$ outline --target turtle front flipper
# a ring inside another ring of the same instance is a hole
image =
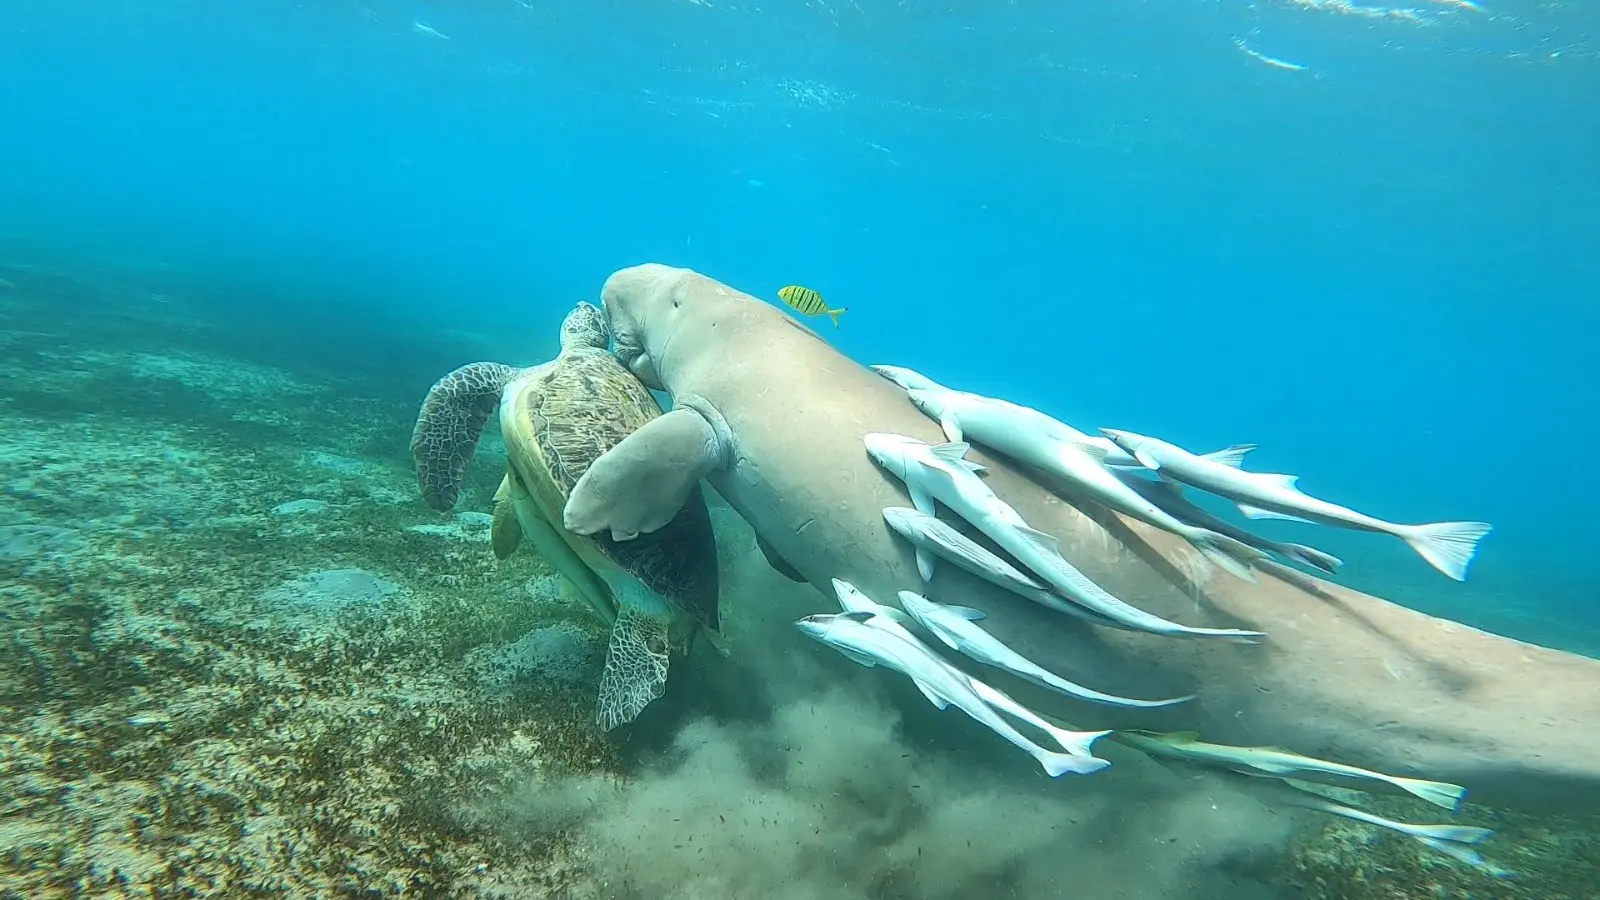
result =
[[[433,509],[443,512],[452,508],[459,496],[464,475],[489,416],[498,408],[505,386],[521,371],[515,367],[497,363],[479,362],[462,366],[443,377],[430,389],[421,407],[411,440],[411,448],[416,466],[418,482],[424,500]]]
[[[597,722],[604,731],[632,722],[647,705],[664,693],[669,665],[669,645],[667,624],[649,612],[626,605],[620,612],[611,632],[604,669],[601,676],[597,707]]]

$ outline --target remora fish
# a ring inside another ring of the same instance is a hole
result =
[[[930,657],[952,669],[952,674],[966,682],[984,701],[997,710],[1034,726],[1047,733],[1064,750],[1074,755],[1092,756],[1091,747],[1094,741],[1109,734],[1110,730],[1088,732],[1067,730],[1051,724],[1004,693],[951,666],[929,650]],[[871,600],[866,594],[848,582],[835,578],[832,582],[838,599],[846,611],[871,613],[867,624],[904,638],[919,647],[927,649],[924,644],[902,626],[901,621],[914,621],[903,611]]]
[[[1127,470],[1117,470],[1117,477],[1154,504],[1181,520],[1193,525],[1225,535],[1252,547],[1309,565],[1333,576],[1343,563],[1339,558],[1305,545],[1271,540],[1249,532],[1208,512],[1184,497],[1180,487],[1173,482],[1142,477]],[[1228,450],[1250,449],[1254,445],[1239,445]],[[1210,458],[1217,459],[1217,454],[1207,454]]]
[[[1249,562],[1266,554],[1218,533],[1184,523],[1159,508],[1118,479],[1104,464],[1093,446],[1075,438],[1072,428],[1034,409],[991,398],[949,390],[921,389],[907,392],[912,402],[925,414],[938,421],[950,441],[962,441],[968,435],[984,445],[1073,484],[1104,505],[1184,538],[1209,560],[1246,581],[1254,581]]]
[[[1240,775],[1241,786],[1261,799],[1322,812],[1388,829],[1413,838],[1430,848],[1498,876],[1510,874],[1505,870],[1483,859],[1474,847],[1494,836],[1494,831],[1485,828],[1444,824],[1415,824],[1390,819],[1337,802],[1296,784],[1275,779]]]
[[[898,596],[904,609],[920,624],[947,646],[980,663],[994,667],[1056,692],[1092,702],[1116,706],[1146,708],[1170,706],[1193,699],[1193,695],[1155,701],[1130,699],[1095,691],[1059,677],[1022,656],[976,625],[986,615],[980,611],[964,607],[943,605],[910,591],[900,591]]]
[[[942,710],[954,705],[969,716],[1034,757],[1052,778],[1070,772],[1083,774],[1104,768],[1108,763],[1104,760],[1067,753],[1050,751],[1034,743],[1006,723],[964,679],[957,676],[952,667],[938,658],[925,646],[867,624],[875,615],[866,611],[808,616],[797,621],[795,626],[808,636],[835,649],[853,661],[868,667],[882,665],[907,676],[936,707]]]
[[[920,641],[906,628],[904,623],[913,621],[907,614],[898,609],[877,603],[853,585],[841,579],[835,578],[831,580],[836,596],[844,612],[864,612],[872,616],[866,623],[915,643]]]
[[[1078,442],[1103,452],[1102,463],[1108,467],[1123,469],[1144,469],[1142,465],[1107,438],[1082,432],[1065,423],[1056,422],[1063,434]],[[908,391],[919,390],[945,391],[970,397],[980,397],[974,394],[949,388],[918,372],[904,367],[884,365],[875,365],[870,367],[879,374]]]
[[[1058,590],[1069,590],[1074,569],[1061,556],[1056,538],[1031,528],[1011,506],[1000,499],[976,475],[959,466],[970,446],[964,443],[949,443],[937,446],[906,436],[874,432],[863,436],[866,449],[876,463],[904,482],[917,510],[931,516],[936,512],[935,497]]]
[[[1479,522],[1452,522],[1416,525],[1403,525],[1386,522],[1302,493],[1295,486],[1298,476],[1250,472],[1200,457],[1169,442],[1123,430],[1102,429],[1109,437],[1148,468],[1168,477],[1232,500],[1246,517],[1290,519],[1387,534],[1400,538],[1439,571],[1458,581],[1464,581],[1479,541],[1491,531],[1491,524]]]
[[[964,457],[970,446],[959,441],[936,446],[905,436],[871,432],[863,438],[869,454],[880,465],[904,481],[918,511],[933,516],[936,498],[1010,553],[1052,587],[1068,596],[1082,591],[1083,575],[1062,557],[1056,538],[1031,528],[1011,506],[998,498],[969,467]]]
[[[1104,627],[1176,637],[1205,637],[1255,642],[1266,636],[1263,632],[1186,626],[1138,609],[1116,598],[1063,559],[1057,563],[1065,590],[1052,591],[943,521],[908,507],[886,507],[882,514],[891,528],[916,547],[919,571],[926,583],[932,577],[936,555],[975,575],[1035,603]]]
[[[1458,809],[1466,792],[1465,788],[1454,784],[1401,777],[1301,755],[1277,747],[1245,747],[1202,742],[1194,732],[1157,733],[1131,730],[1118,731],[1118,739],[1149,753],[1176,759],[1225,767],[1245,774],[1304,779],[1312,775],[1332,776],[1336,778],[1379,781],[1400,789],[1434,805],[1453,811]]]

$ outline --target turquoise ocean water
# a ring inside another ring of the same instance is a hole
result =
[[[810,324],[853,360],[913,367],[954,386],[1036,407],[1084,429],[1129,428],[1200,449],[1255,442],[1250,469],[1297,473],[1307,491],[1397,522],[1493,522],[1466,583],[1446,580],[1392,538],[1272,521],[1251,528],[1342,556],[1341,582],[1428,613],[1570,652],[1600,657],[1592,403],[1600,209],[1600,18],[1584,3],[1141,2],[1113,4],[694,0],[239,3],[60,0],[0,7],[0,328],[5,333],[3,553],[14,699],[7,707],[10,810],[37,827],[5,830],[4,896],[234,896],[967,897],[1264,896],[1595,897],[1592,824],[1475,820],[1520,836],[1500,857],[1553,879],[1523,888],[1430,862],[1418,845],[1377,851],[1345,833],[1292,834],[1281,816],[1237,812],[1241,841],[1180,852],[1139,829],[1172,822],[1172,842],[1200,840],[1202,801],[1096,800],[1073,812],[1039,805],[1028,770],[982,731],[952,739],[902,697],[888,725],[823,687],[807,701],[735,695],[713,662],[631,746],[581,736],[583,707],[546,709],[539,684],[441,675],[532,635],[524,587],[549,574],[527,559],[506,575],[483,544],[503,450],[490,438],[454,520],[431,515],[417,501],[405,443],[422,394],[446,370],[482,358],[528,365],[553,355],[558,321],[616,269],[649,260],[690,267],[775,303],[778,287],[802,283],[849,313]],[[350,730],[312,755],[295,719],[204,717],[146,740],[142,696],[174,716],[220,683],[266,708],[331,708],[366,690],[369,713],[426,734],[413,699],[437,691],[439,741],[350,756]],[[350,636],[336,649],[254,610],[282,584],[355,584],[360,598],[410,597],[417,627],[374,642],[417,661],[386,670]],[[196,735],[276,732],[299,767],[242,786],[219,775]],[[658,825],[729,815],[696,791],[757,798],[770,841]],[[740,562],[724,578],[802,615],[815,600]],[[837,754],[889,759],[946,739],[966,749],[852,776]],[[371,818],[263,826],[359,803],[338,793],[370,782]],[[574,781],[540,792],[518,767],[559,749]],[[882,787],[918,779],[945,784],[938,797],[903,803]],[[73,808],[67,785],[144,784]],[[169,636],[101,640],[120,615]],[[1050,843],[1029,828],[1081,813],[1075,834]],[[1093,834],[1102,842],[1073,868],[1045,864]],[[117,839],[89,838],[109,809],[132,817]],[[837,713],[833,731],[806,729],[804,703]],[[498,610],[451,640],[446,624],[483,606]],[[970,853],[984,829],[1013,852]],[[1400,894],[1349,873],[1380,868]],[[595,785],[633,778],[622,800]],[[1556,870],[1540,852],[1593,866]]]

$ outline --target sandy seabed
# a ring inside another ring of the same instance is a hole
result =
[[[0,616],[0,897],[162,897],[981,898],[1448,898],[1590,900],[1600,894],[1600,839],[1595,821],[1537,819],[1471,806],[1458,820],[1498,829],[1484,853],[1516,876],[1497,879],[1365,826],[1265,806],[1216,777],[1169,770],[1112,747],[1106,774],[1051,782],[1019,754],[955,713],[934,713],[909,686],[855,667],[796,637],[786,623],[824,604],[766,569],[739,520],[719,508],[730,656],[704,651],[677,666],[669,693],[622,735],[600,736],[589,723],[605,638],[588,609],[563,598],[542,562],[526,550],[499,564],[487,548],[487,503],[501,472],[496,441],[485,441],[456,515],[437,516],[418,501],[405,447],[416,406],[432,378],[488,349],[459,340],[419,360],[412,342],[390,348],[416,363],[400,370],[324,371],[238,348],[271,346],[271,335],[234,338],[195,301],[100,277],[12,264],[0,273]],[[1374,797],[1367,807],[1409,821],[1439,821],[1418,803]],[[551,350],[563,304],[551,303],[551,339],[507,362],[530,363]],[[327,353],[361,336],[326,334]]]

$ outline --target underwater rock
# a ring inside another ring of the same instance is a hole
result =
[[[479,647],[467,655],[465,666],[479,684],[495,693],[510,692],[521,682],[529,682],[534,686],[553,681],[570,686],[584,682],[589,675],[589,664],[596,659],[600,646],[599,638],[570,623],[557,623],[536,628],[515,642],[497,647]]]
[[[450,522],[439,524],[432,523],[409,526],[406,531],[437,536],[448,539],[476,543],[485,543],[489,541],[493,518],[489,514],[472,511],[463,511],[456,514]]]
[[[326,501],[307,498],[303,498],[280,504],[272,509],[272,514],[282,516],[286,516],[318,513],[324,511],[329,505]]]
[[[259,598],[263,604],[287,612],[332,617],[348,610],[374,607],[402,592],[399,586],[363,569],[350,568],[317,571],[298,577],[266,591]]]
[[[37,562],[72,554],[83,546],[83,541],[74,530],[57,526],[30,524],[0,525],[0,562]]]
[[[305,458],[311,465],[348,475],[364,475],[372,466],[361,461],[321,451],[312,451],[307,453]]]

